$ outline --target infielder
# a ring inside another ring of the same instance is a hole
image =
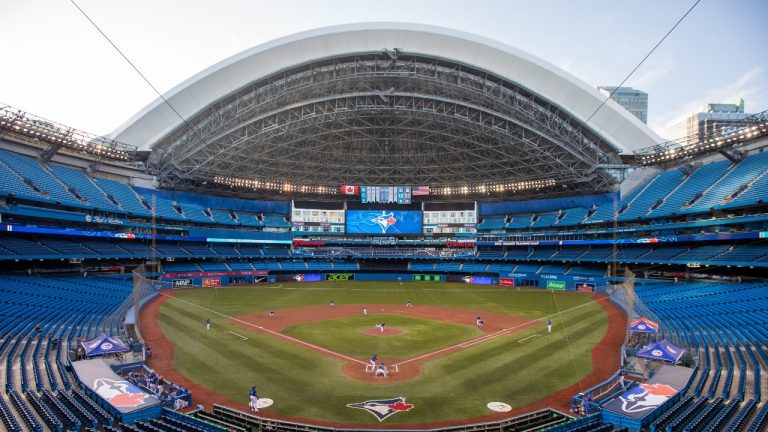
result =
[[[368,310],[366,306],[363,306],[363,315],[367,315],[368,314]]]
[[[376,326],[380,329],[381,334],[382,333],[384,333],[385,323],[381,323]]]
[[[258,398],[257,391],[255,386],[251,386],[253,387],[250,389],[249,398],[249,406],[252,412],[257,412],[259,411],[258,406]]]
[[[547,328],[548,334],[551,334],[552,324],[551,319],[548,319],[547,324]]]

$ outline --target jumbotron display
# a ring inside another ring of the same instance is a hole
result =
[[[390,235],[420,235],[422,228],[422,213],[418,211],[382,210],[348,210],[346,213],[346,230],[347,234]]]

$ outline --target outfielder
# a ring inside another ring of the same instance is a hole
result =
[[[206,322],[206,329],[210,331],[211,323],[210,319],[207,319]]]
[[[552,324],[551,319],[548,319],[547,324],[547,328],[548,334],[551,334]]]

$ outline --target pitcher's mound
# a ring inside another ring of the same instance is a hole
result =
[[[374,336],[395,336],[399,335],[403,332],[400,328],[394,327],[385,327],[383,333],[379,328],[375,327],[367,327],[363,329],[362,328],[362,332],[367,335]]]

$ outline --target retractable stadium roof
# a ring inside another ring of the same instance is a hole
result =
[[[585,123],[605,99],[598,91],[563,70],[518,49],[474,35],[432,26],[386,23],[365,23],[324,28],[288,36],[241,52],[193,76],[164,95],[174,110],[158,98],[112,134],[116,140],[151,150],[148,164],[164,187],[202,191],[244,185],[291,192],[326,190],[337,191],[340,184],[401,185],[430,185],[433,191],[467,190],[502,195],[526,191],[525,196],[603,192],[614,188],[618,178],[611,171],[621,164],[619,155],[663,142],[650,129],[611,100]]]

